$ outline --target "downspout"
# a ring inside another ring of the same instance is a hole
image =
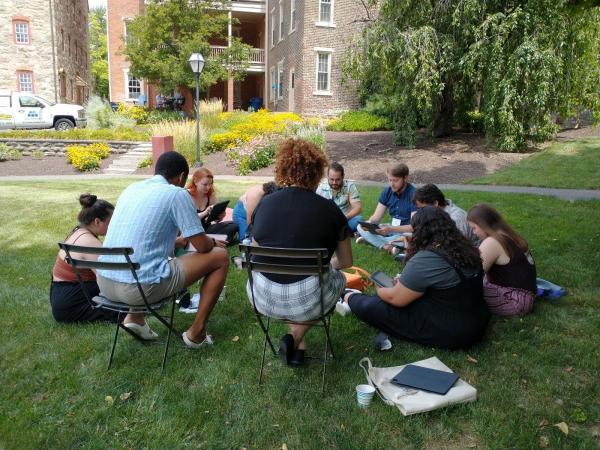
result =
[[[57,79],[56,58],[56,48],[54,28],[55,27],[53,15],[53,9],[52,0],[48,0],[51,30],[52,54],[53,73],[54,101],[56,103],[58,103],[57,88]]]

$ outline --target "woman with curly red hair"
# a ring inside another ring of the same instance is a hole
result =
[[[339,269],[352,266],[352,255],[350,239],[353,234],[342,211],[332,202],[315,193],[328,162],[319,149],[313,144],[304,140],[290,139],[283,142],[279,147],[275,171],[275,181],[281,189],[263,198],[254,211],[252,218],[252,237],[260,246],[294,248],[328,248],[327,262],[331,264],[331,268],[324,278],[323,294],[325,311],[333,308],[345,288],[345,278]],[[271,317],[286,319],[296,322],[308,322],[319,317],[321,312],[318,277],[254,273],[254,301],[259,312]],[[279,348],[280,358],[289,365],[298,366],[303,364],[305,348],[304,337],[311,324],[288,324],[289,332],[281,338]],[[302,264],[302,260],[293,261],[289,264]],[[248,297],[253,298],[247,285]]]
[[[222,221],[225,216],[225,212],[218,217],[217,220],[211,223],[206,223],[206,219],[209,215],[214,205],[218,202],[215,191],[214,184],[214,177],[212,173],[209,169],[203,167],[195,170],[190,181],[186,187],[192,198],[196,206],[199,217],[202,219],[202,224],[206,232],[212,234],[223,234],[227,235],[227,240],[230,245],[233,241],[237,232],[237,225],[231,221]]]

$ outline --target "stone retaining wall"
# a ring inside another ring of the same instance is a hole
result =
[[[73,145],[86,145],[98,142],[102,142],[109,145],[111,153],[117,154],[125,153],[143,142],[131,141],[108,141],[86,140],[60,140],[38,139],[26,139],[0,138],[0,142],[19,151],[25,156],[30,156],[33,151],[39,150],[43,152],[45,156],[65,156],[66,147]]]

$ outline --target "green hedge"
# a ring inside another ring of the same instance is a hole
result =
[[[151,137],[149,131],[140,131],[128,128],[104,129],[94,129],[76,128],[74,129],[65,131],[43,130],[15,130],[0,133],[1,138],[39,139],[70,140],[95,140],[118,141],[149,141]]]
[[[332,121],[326,128],[330,131],[354,131],[358,132],[384,130],[391,130],[391,125],[387,118],[379,116],[363,111],[351,111],[342,114],[339,118]]]

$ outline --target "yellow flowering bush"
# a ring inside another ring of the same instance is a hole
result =
[[[87,146],[87,149],[91,152],[97,155],[99,158],[104,159],[108,157],[110,153],[110,147],[105,143],[101,143],[97,142],[99,143],[94,143]]]
[[[135,120],[139,124],[143,124],[147,122],[148,118],[148,110],[144,107],[135,105],[131,105],[124,103],[119,103],[117,113],[122,116],[128,118]]]
[[[243,144],[251,140],[257,136],[275,134],[283,134],[288,123],[302,122],[302,118],[296,114],[287,112],[285,113],[272,113],[262,109],[257,112],[251,113],[244,116],[244,120],[235,124],[227,131],[220,133],[215,133],[210,137],[207,149],[208,153],[227,150]],[[224,120],[230,119],[232,113],[221,113],[220,117]]]
[[[88,150],[87,146],[74,145],[67,147],[66,154],[67,162],[80,171],[90,171],[99,168],[101,159],[97,154],[92,151]]]
[[[89,171],[94,170],[100,167],[100,160],[106,158],[110,153],[110,149],[108,145],[104,143],[95,143],[86,146],[78,145],[72,145],[67,147],[66,152],[66,156],[67,162],[80,171]]]

